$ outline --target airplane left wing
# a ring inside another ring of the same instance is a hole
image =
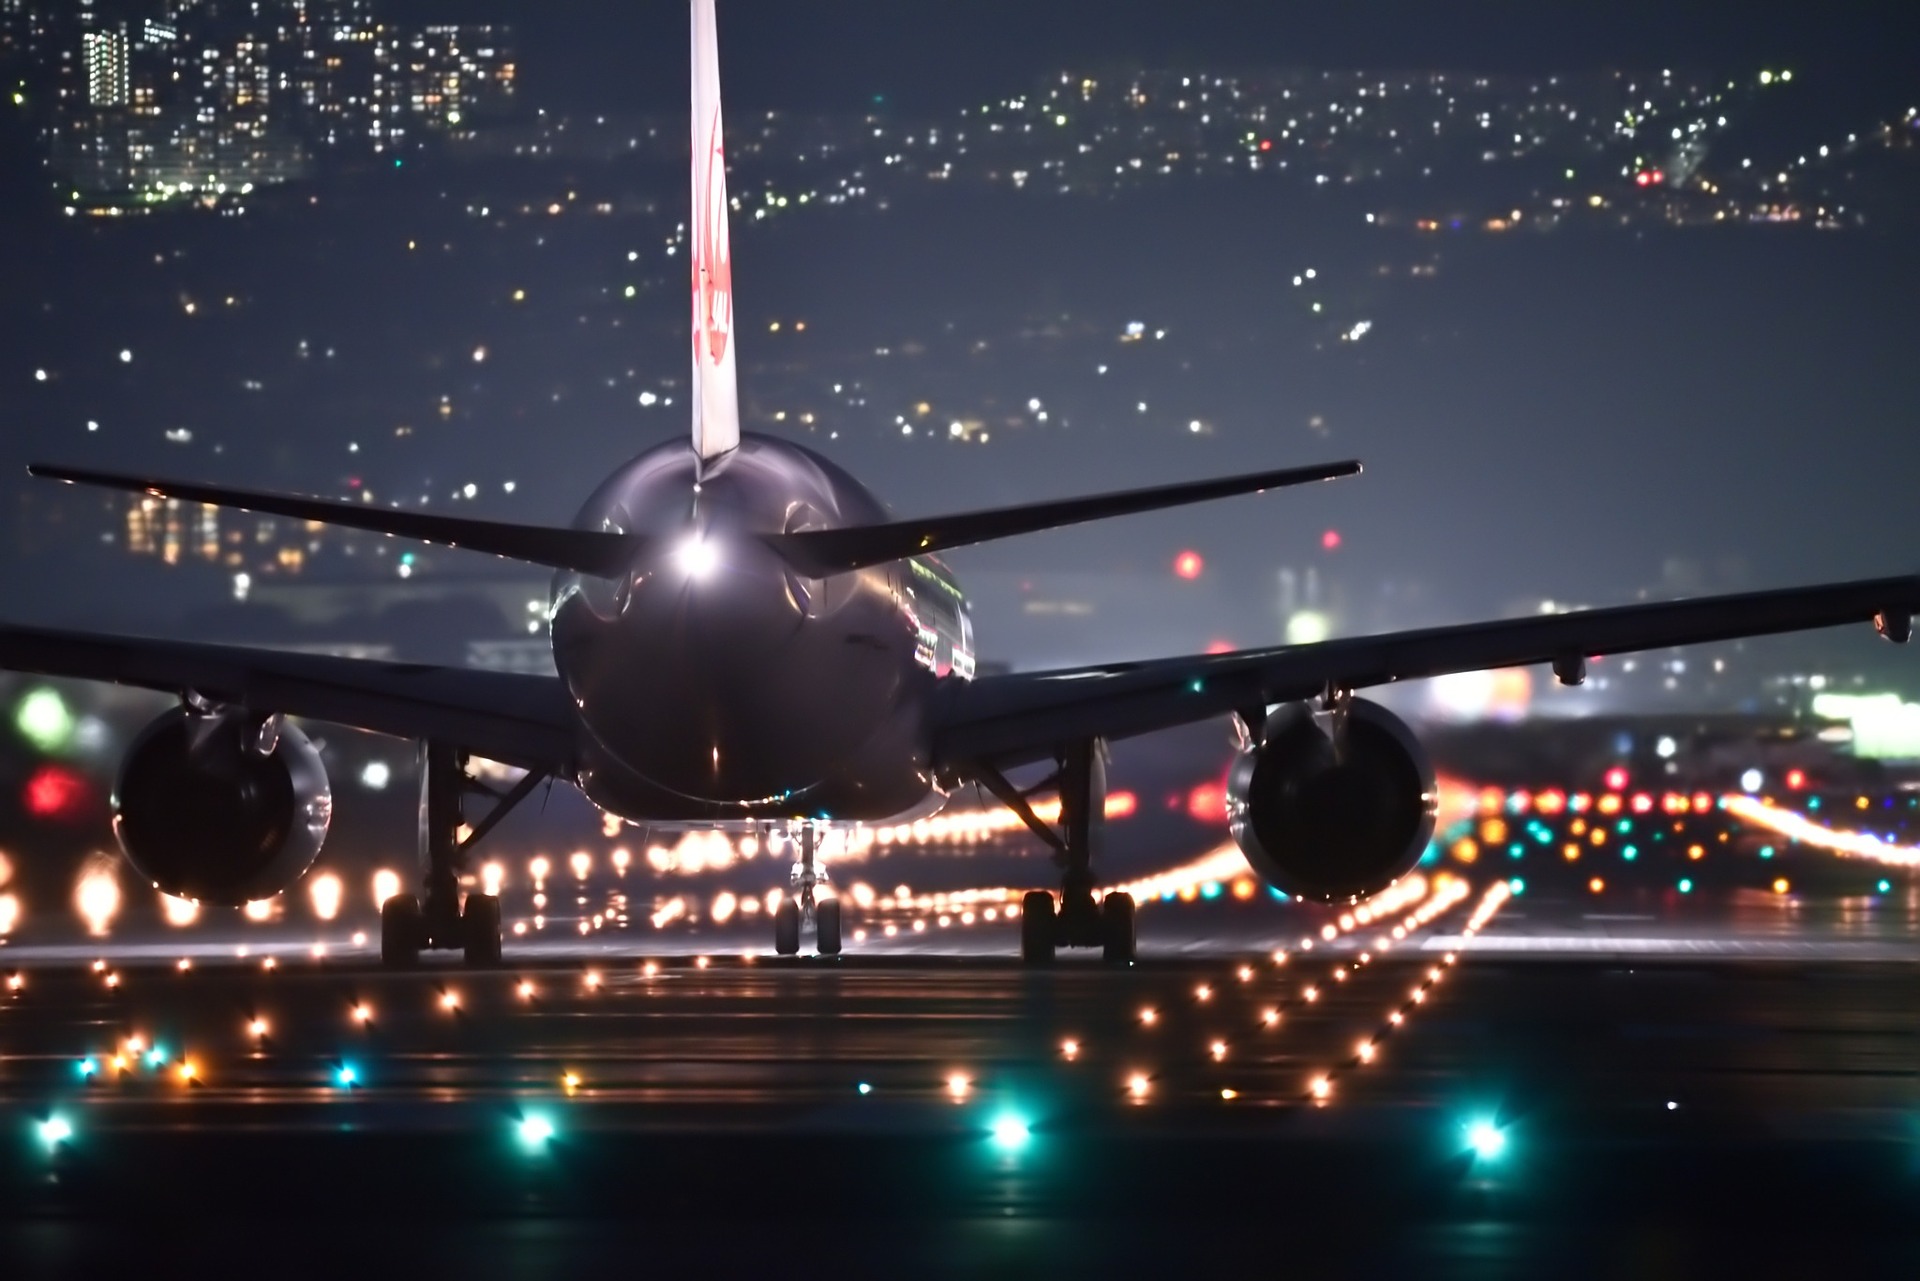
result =
[[[557,678],[102,634],[0,624],[0,670],[110,682],[179,694],[190,691],[215,702],[330,722],[404,738],[442,740],[474,754],[503,763],[565,777],[571,775],[574,747],[566,690]]]
[[[1920,576],[1901,577],[1616,607],[1342,639],[1314,644],[991,677],[944,686],[934,715],[935,768],[964,775],[969,762],[1005,768],[1054,756],[1065,745],[1085,738],[1124,738],[1235,711],[1261,715],[1272,704],[1309,699],[1331,688],[1353,690],[1461,671],[1546,663],[1579,671],[1590,657],[1870,621],[1889,639],[1905,641],[1920,606]]]

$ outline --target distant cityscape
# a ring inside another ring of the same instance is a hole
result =
[[[380,20],[373,0],[279,0],[273,4],[216,0],[0,0],[0,53],[13,69],[12,103],[32,113],[70,210],[107,215],[179,202],[233,211],[264,189],[311,176],[322,158],[347,163],[400,156],[438,134],[511,113],[515,103],[515,69],[506,29],[477,23],[407,27]]]

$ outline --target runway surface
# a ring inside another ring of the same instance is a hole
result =
[[[1142,913],[1147,960],[1121,971],[1072,954],[1038,973],[1010,962],[1011,928],[970,933],[938,954],[911,939],[838,960],[773,958],[707,938],[520,949],[502,970],[383,973],[346,940],[317,958],[302,937],[130,948],[8,947],[0,1019],[0,1241],[16,1275],[338,1266],[444,1275],[723,1273],[1053,1276],[1262,1268],[1312,1275],[1532,1276],[1827,1275],[1842,1263],[1911,1276],[1920,1254],[1909,1208],[1920,1195],[1920,974],[1904,905],[1766,905],[1732,895],[1677,911],[1506,893],[1493,881],[1421,897],[1328,937],[1255,906]]]

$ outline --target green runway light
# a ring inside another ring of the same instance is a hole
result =
[[[863,1096],[869,1095],[872,1091],[872,1086],[867,1082],[861,1081],[857,1086],[858,1093]]]
[[[552,1122],[542,1115],[534,1114],[524,1117],[519,1123],[518,1128],[519,1136],[528,1146],[538,1148],[543,1147],[556,1135]]]
[[[350,1064],[342,1064],[335,1073],[336,1084],[342,1088],[350,1088],[358,1083],[358,1074],[354,1066]]]
[[[98,1066],[95,1060],[90,1056],[79,1060],[77,1067],[78,1074],[84,1078],[90,1078],[96,1074]]]
[[[62,696],[52,688],[40,687],[28,693],[17,706],[14,719],[15,727],[27,741],[42,752],[58,752],[70,744],[75,730],[75,720]]]
[[[1883,879],[1878,882],[1878,892],[1883,894],[1889,892],[1892,888],[1890,880]]]
[[[1683,878],[1678,883],[1678,888],[1680,893],[1685,894],[1691,893],[1693,887],[1693,883],[1690,878]]]
[[[1480,1119],[1469,1124],[1466,1128],[1467,1142],[1477,1158],[1484,1160],[1495,1160],[1505,1151],[1506,1139],[1500,1128],[1490,1120]]]
[[[1031,1137],[1031,1129],[1025,1120],[1013,1115],[1005,1115],[996,1120],[991,1127],[991,1136],[995,1145],[1005,1151],[1017,1151],[1025,1147]]]
[[[1518,877],[1514,877],[1509,880],[1508,884],[1510,892],[1516,896],[1525,893],[1525,883],[1523,879]]]
[[[64,1117],[54,1113],[37,1126],[41,1140],[51,1149],[71,1139],[73,1132],[71,1125]]]

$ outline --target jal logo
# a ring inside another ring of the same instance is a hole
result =
[[[720,114],[716,107],[712,118],[709,143],[701,170],[701,192],[699,204],[702,216],[696,235],[695,255],[694,314],[697,352],[717,366],[724,357],[731,329],[731,283],[726,194]]]

